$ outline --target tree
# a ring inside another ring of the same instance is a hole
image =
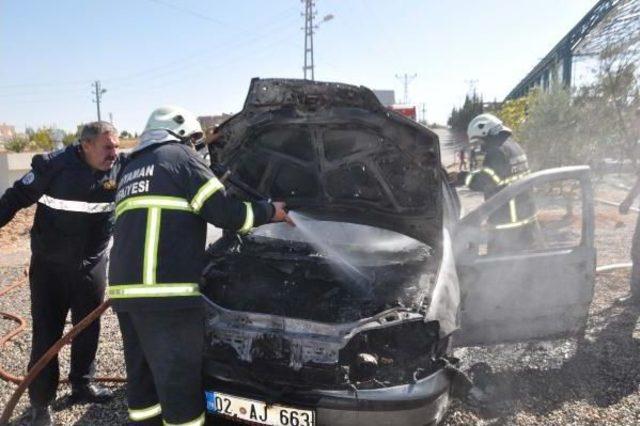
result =
[[[33,141],[37,148],[47,151],[52,150],[54,146],[50,133],[51,128],[43,127],[37,130],[30,139]]]
[[[505,103],[499,112],[500,117],[513,129],[527,151],[530,161],[535,169],[585,163],[596,166],[606,158],[617,158],[621,166],[624,160],[630,159],[637,164],[636,148],[640,135],[638,112],[640,105],[640,83],[638,77],[640,60],[638,49],[629,49],[629,43],[609,43],[601,52],[592,83],[581,88],[574,92],[556,87],[549,92],[532,91],[527,97]]]
[[[67,133],[64,137],[62,141],[62,142],[64,146],[68,146],[71,145],[77,141],[77,135],[73,133]]]
[[[132,136],[128,131],[124,130],[120,133],[120,135],[119,137],[123,139],[128,139],[132,138]]]
[[[571,93],[567,90],[561,89],[555,89],[549,92],[534,93],[529,100],[529,106],[526,119],[519,128],[520,140],[524,145],[533,168],[538,169],[564,166],[571,164],[578,164],[584,162],[584,152],[587,147],[579,143],[577,130],[580,111],[572,103]]]
[[[28,146],[29,142],[28,138],[19,135],[15,135],[8,141],[4,143],[4,147],[9,151],[16,152],[21,152],[25,150]]]
[[[513,130],[515,138],[520,140],[520,129],[527,117],[528,110],[530,105],[537,95],[537,91],[532,90],[528,95],[520,98],[506,101],[494,112],[505,124],[505,125]]]
[[[594,155],[606,154],[610,157],[617,154],[621,165],[624,159],[629,158],[636,164],[637,160],[636,144],[640,136],[640,129],[634,125],[637,110],[640,106],[640,83],[638,77],[638,63],[640,63],[640,55],[637,49],[629,49],[629,42],[608,44],[599,55],[599,65],[595,72],[596,79],[593,84],[581,89],[576,99],[576,104],[582,108],[585,119],[581,122],[582,132],[585,136],[598,139],[594,151]],[[638,44],[640,36],[634,42]]]
[[[469,122],[476,116],[483,113],[483,101],[481,96],[478,96],[475,90],[472,95],[466,94],[464,103],[460,109],[454,107],[448,120],[447,123],[454,131],[462,132],[466,133]]]

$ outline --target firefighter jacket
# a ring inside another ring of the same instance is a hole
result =
[[[508,185],[524,177],[530,173],[526,154],[520,145],[510,137],[500,145],[492,144],[487,148],[482,168],[472,172],[467,177],[465,183],[471,190],[485,193],[484,194],[486,200]],[[536,209],[531,194],[527,191],[514,198],[505,206],[496,211],[489,219],[489,223],[496,229],[509,229],[521,227],[535,221]]]
[[[25,208],[37,202],[37,206],[31,233],[31,244],[32,254],[42,260],[72,267],[90,267],[96,263],[106,251],[112,230],[115,193],[115,175],[126,158],[121,154],[116,164],[109,172],[93,171],[82,158],[79,146],[73,145],[60,150],[45,154],[35,155],[32,160],[31,170],[6,191],[0,200],[0,227],[8,223],[20,209]]]
[[[199,282],[206,263],[205,252],[206,222],[218,227],[243,233],[270,220],[275,212],[269,202],[243,202],[227,194],[222,184],[193,149],[177,142],[168,143],[154,145],[132,154],[129,162],[119,177],[116,199],[116,220],[109,272],[110,286],[108,292],[116,311],[127,311],[189,308],[201,305]]]

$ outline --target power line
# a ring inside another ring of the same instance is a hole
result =
[[[289,8],[271,16],[261,27],[263,31],[256,33],[249,37],[234,40],[230,43],[219,42],[203,54],[193,54],[153,68],[148,68],[129,75],[101,80],[101,85],[105,82],[110,86],[109,91],[112,95],[116,92],[129,95],[133,92],[144,92],[148,86],[165,88],[168,80],[177,82],[183,80],[186,73],[195,68],[201,68],[201,72],[206,72],[237,61],[246,57],[246,52],[238,51],[239,47],[249,46],[252,51],[257,51],[264,53],[275,46],[292,41],[292,23],[299,19],[299,13],[291,14],[296,8]],[[12,102],[28,103],[41,102],[54,102],[62,96],[67,100],[76,93],[86,93],[86,87],[87,81],[84,81],[85,89],[80,88],[46,87],[57,83],[34,84],[33,86],[46,86],[25,88],[29,85],[16,85],[16,90],[8,89],[4,91],[0,86],[0,98],[13,98]],[[225,50],[234,54],[222,61],[222,54]],[[206,62],[212,58],[216,59],[217,64],[209,67]],[[275,34],[283,36],[271,40],[265,36]],[[95,103],[95,96],[92,90],[92,99]],[[301,44],[293,42],[297,47]],[[92,88],[96,83],[91,83]]]
[[[8,89],[28,87],[28,88],[39,87],[53,87],[57,88],[60,86],[77,86],[86,84],[88,82],[85,80],[76,80],[72,81],[51,82],[31,83],[23,83],[4,85],[0,85],[0,89]]]
[[[229,24],[220,20],[190,9],[165,1],[159,0],[148,0],[148,1],[176,10],[181,11],[185,13],[203,20],[209,21],[224,25],[229,27]]]
[[[102,88],[100,82],[101,81],[96,80],[93,85],[94,89],[93,94],[95,96],[94,101],[96,103],[97,107],[97,117],[98,121],[101,121],[101,112],[100,108],[101,98],[104,93],[106,93],[106,89]]]
[[[409,102],[408,91],[408,87],[411,82],[417,77],[417,74],[409,75],[406,72],[404,75],[400,75],[396,74],[395,78],[402,80],[403,80],[404,94],[403,98],[403,102],[406,106]]]
[[[168,79],[164,79],[160,82],[151,82],[155,79],[150,79],[151,84],[138,84],[131,88],[124,91],[122,90],[123,86],[119,85],[109,90],[112,95],[116,92],[129,97],[133,94],[138,93],[148,93],[159,89],[166,90],[167,85],[172,85],[176,83],[187,84],[198,74],[205,72],[222,69],[246,58],[246,53],[242,52],[238,52],[235,56],[223,61],[218,61],[214,66],[204,66],[200,65],[198,69],[188,75],[183,72],[178,75],[174,73],[169,73],[174,75]],[[285,35],[284,37],[274,40],[271,43],[261,46],[257,44],[253,46],[259,51],[251,57],[255,59],[268,55],[274,47],[281,47],[283,43],[292,40],[291,35]],[[302,47],[300,43],[296,43],[297,47]]]
[[[477,93],[477,85],[479,80],[477,79],[469,79],[464,81],[467,83],[468,87],[468,94],[471,95]]]
[[[235,52],[238,48],[246,46],[254,46],[266,39],[266,35],[276,34],[280,34],[282,29],[289,28],[294,19],[300,19],[296,16],[281,22],[273,22],[261,26],[264,31],[258,33],[254,33],[251,37],[242,39],[235,39],[229,43],[221,41],[215,45],[209,45],[203,52],[202,48],[184,57],[170,61],[161,65],[140,70],[136,72],[122,76],[104,79],[108,83],[121,85],[122,82],[129,82],[124,85],[138,85],[137,80],[144,80],[145,83],[152,79],[157,79],[166,75],[170,75],[182,70],[188,69],[194,67],[202,67],[205,59],[214,57],[219,60],[222,60],[222,53],[224,50]],[[284,13],[280,13],[277,17],[284,15]]]
[[[259,33],[242,29],[236,34],[240,36],[243,32],[250,37],[241,40],[227,32],[233,42],[229,43],[221,41],[215,46],[207,45],[205,51],[210,50],[210,56],[220,56],[220,48],[237,47],[251,44],[258,40],[262,40],[266,35],[279,33],[281,29],[290,26],[294,19],[299,19],[296,6],[290,6],[271,15],[255,26],[264,30]],[[88,80],[71,80],[71,81],[23,83],[0,85],[0,97],[21,97],[33,95],[47,95],[43,92],[60,93],[67,93],[71,91],[80,91],[85,92]],[[147,81],[151,78],[158,78],[150,74],[162,73],[160,76],[174,72],[174,68],[183,69],[188,62],[198,66],[202,57],[208,55],[202,55],[203,47],[190,54],[151,68],[141,69],[125,75],[111,77],[103,80],[109,83],[128,81],[132,84],[136,84],[133,80],[143,79]],[[211,17],[188,10],[161,0],[147,0],[164,6],[180,10],[210,21],[215,21],[225,25],[228,25]],[[60,86],[69,86],[68,90]],[[81,86],[85,86],[84,90]]]
[[[161,89],[166,90],[167,85],[172,85],[175,83],[189,84],[195,76],[224,68],[246,59],[247,52],[236,50],[233,54],[223,60],[218,60],[212,65],[208,65],[203,61],[176,69],[170,72],[166,72],[148,78],[142,83],[135,83],[115,84],[110,87],[110,93],[129,96],[133,93],[139,93],[148,92],[157,89]],[[284,43],[293,43],[296,47],[301,47],[301,43],[295,43],[290,34],[285,32],[282,37],[272,40],[257,36],[256,42],[252,44],[251,51],[258,51],[252,54],[253,59],[269,54],[276,47],[282,48]],[[210,54],[202,56],[201,60],[205,59],[209,56],[215,55],[215,51]],[[291,29],[291,25],[285,28]],[[219,54],[215,57],[219,59]]]

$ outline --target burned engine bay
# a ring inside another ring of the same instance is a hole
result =
[[[421,375],[431,373],[436,365],[435,360],[440,352],[438,321],[425,322],[424,314],[437,270],[438,260],[433,250],[425,244],[399,234],[362,225],[306,221],[304,227],[333,243],[331,249],[307,242],[297,229],[281,224],[270,225],[250,236],[210,248],[211,260],[206,270],[206,295],[222,309],[211,314],[207,337],[208,357],[249,371],[266,370],[258,375],[264,380],[307,386],[333,387],[356,382],[362,387],[379,387],[411,382]]]
[[[324,240],[320,243],[305,242],[298,229],[282,224],[272,224],[241,240],[237,240],[221,253],[210,250],[212,258],[205,274],[212,284],[206,288],[210,298],[224,307],[233,310],[268,314],[328,323],[342,323],[362,320],[391,308],[406,308],[416,311],[420,310],[426,295],[431,288],[437,265],[433,250],[425,244],[392,232],[361,225],[311,221],[306,221],[304,226]],[[364,240],[364,235],[373,235],[367,244],[359,243],[357,239]]]

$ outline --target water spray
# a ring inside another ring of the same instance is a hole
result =
[[[369,276],[356,267],[347,257],[333,246],[329,244],[316,232],[308,224],[314,220],[294,211],[289,211],[289,217],[299,231],[317,250],[325,255],[335,270],[348,279],[339,281],[344,286],[353,294],[364,297],[371,295],[374,277]]]

